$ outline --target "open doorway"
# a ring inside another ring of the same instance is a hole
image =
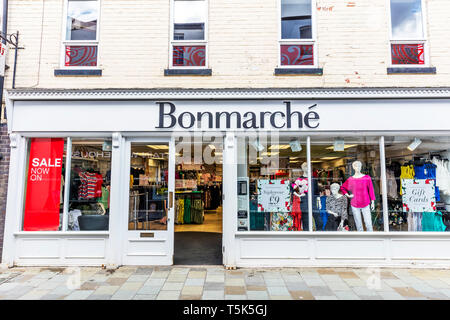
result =
[[[222,151],[221,144],[199,142],[186,145],[177,144],[175,174],[175,225],[174,248],[174,264],[181,265],[222,265],[222,227],[223,223],[222,198]]]

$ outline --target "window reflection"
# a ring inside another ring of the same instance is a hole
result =
[[[423,38],[422,13],[421,0],[391,0],[391,12],[392,30],[392,34],[393,38],[400,39],[419,39]]]
[[[203,0],[199,1],[174,1],[174,31],[173,40],[205,40],[205,34],[206,8],[206,1]]]
[[[311,3],[311,0],[282,0],[281,9],[281,17],[282,39],[311,39],[312,37]]]
[[[69,0],[68,4],[67,15],[67,27],[66,40],[96,40],[97,25],[98,15],[98,1],[77,1]]]

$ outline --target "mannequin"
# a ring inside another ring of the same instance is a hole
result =
[[[300,205],[299,211],[301,212],[300,215],[297,215],[301,220],[303,230],[309,231],[309,225],[308,202],[309,200],[307,195],[309,182],[308,179],[308,166],[307,162],[303,162],[301,166],[302,170],[302,175],[298,178],[296,180],[293,185],[292,185],[294,189],[293,194],[293,213],[297,212],[298,201]],[[319,190],[316,179],[313,179],[310,189],[313,196],[313,200],[312,204],[313,214],[316,225],[316,230],[322,230],[322,220],[319,213],[318,206],[321,206],[316,202],[320,202],[320,197],[315,195]],[[296,186],[299,188],[296,191]]]
[[[357,229],[357,231],[364,231],[362,221],[362,216],[364,219],[364,223],[367,231],[373,231],[371,215],[371,210],[375,210],[375,197],[373,185],[371,177],[361,173],[362,165],[361,161],[355,161],[351,164],[355,172],[356,173],[345,181],[341,188],[343,194],[344,194],[351,199],[351,207]],[[353,193],[350,196],[349,192]]]
[[[333,216],[328,218],[327,225],[327,231],[331,231],[342,230],[344,225],[344,221],[348,218],[347,211],[347,205],[348,201],[346,197],[339,193],[340,189],[340,185],[334,182],[330,187],[331,195],[327,197],[326,204],[327,213]]]

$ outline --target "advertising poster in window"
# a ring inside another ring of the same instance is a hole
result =
[[[436,212],[435,179],[402,179],[401,182],[402,193],[403,207],[403,212]]]
[[[257,184],[258,192],[258,212],[276,212],[283,213],[291,211],[290,200],[290,191],[289,180],[258,180]]]
[[[59,229],[61,194],[62,171],[64,147],[64,138],[31,138],[28,168],[23,231],[54,231]]]

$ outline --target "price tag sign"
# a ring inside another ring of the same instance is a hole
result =
[[[257,184],[258,188],[258,212],[291,212],[290,197],[290,193],[289,180],[258,180]]]

